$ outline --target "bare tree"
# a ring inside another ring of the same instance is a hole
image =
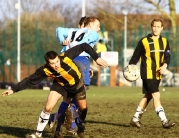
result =
[[[0,18],[1,16],[0,20],[2,21],[8,18],[10,18],[15,19],[17,16],[17,9],[15,9],[15,4],[18,3],[18,0],[0,0]],[[44,9],[47,5],[46,0],[21,0],[21,12],[24,13],[22,12],[27,12],[31,13],[40,11]]]
[[[147,2],[153,5],[156,9],[158,11],[163,15],[168,18],[171,22],[173,36],[177,35],[176,34],[176,30],[177,22],[176,16],[175,1],[173,0],[167,0],[165,3],[168,7],[169,7],[169,12],[168,14],[165,10],[164,12],[163,8],[159,5],[164,4],[164,2],[165,1],[159,0],[156,1],[152,0],[144,0]]]
[[[46,0],[21,0],[21,7],[23,12],[29,12],[30,13],[37,12],[44,9],[45,8],[47,4]]]

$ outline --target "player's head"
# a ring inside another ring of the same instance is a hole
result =
[[[151,23],[151,27],[153,35],[153,36],[157,36],[156,37],[160,35],[160,34],[163,29],[163,21],[160,19],[154,19],[154,21],[153,19]]]
[[[53,51],[51,51],[47,52],[44,56],[44,58],[48,66],[49,66],[56,71],[58,71],[60,68],[60,61],[59,57],[57,53]]]
[[[86,19],[84,21],[84,26],[85,28],[89,28],[90,29],[98,32],[99,30],[100,32],[100,21],[97,17],[91,16],[90,17],[86,17]]]
[[[84,28],[84,21],[86,18],[86,16],[82,17],[81,18],[78,25],[79,28]]]

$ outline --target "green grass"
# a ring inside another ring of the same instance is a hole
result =
[[[88,114],[86,120],[86,124],[85,137],[88,138],[175,138],[179,137],[179,106],[179,91],[177,87],[165,88],[167,90],[165,92],[161,91],[161,101],[166,113],[167,117],[168,118],[176,123],[176,126],[170,129],[163,129],[160,120],[156,114],[153,105],[152,100],[141,120],[144,126],[144,127],[140,129],[131,127],[129,123],[131,119],[135,112],[137,105],[142,97],[143,95],[140,87],[91,87],[87,92]],[[25,90],[10,96],[0,98],[0,138],[24,138],[28,134],[33,132],[36,128],[37,123],[39,115],[43,108],[45,104],[49,91],[37,90]],[[45,138],[50,138],[54,137],[47,125],[44,131],[43,136]],[[53,111],[56,111],[61,101],[60,101]],[[65,136],[65,138],[70,138],[69,136]],[[1,93],[5,90],[0,90]]]

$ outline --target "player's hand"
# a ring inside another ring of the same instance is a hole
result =
[[[160,74],[164,74],[166,70],[167,66],[166,62],[165,64],[164,62],[163,67],[162,65],[159,69]]]
[[[71,40],[65,40],[62,42],[63,43],[61,44],[66,46],[70,44],[71,42]]]
[[[96,61],[97,64],[103,67],[108,67],[108,65],[106,61],[101,58],[98,58]]]
[[[8,96],[13,94],[14,93],[13,90],[8,90],[4,91],[1,95],[2,96],[5,97],[3,96]]]
[[[94,74],[93,70],[91,69],[90,68],[89,75],[90,73],[90,78],[92,78]]]

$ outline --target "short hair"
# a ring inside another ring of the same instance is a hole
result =
[[[85,19],[86,19],[86,16],[83,17],[82,16],[79,22],[79,26],[83,26],[81,25],[83,24]]]
[[[161,22],[161,25],[163,28],[163,24],[164,25],[162,20],[158,18],[154,18],[156,19],[153,19],[151,23],[151,28],[154,24],[154,22]]]
[[[54,59],[59,55],[54,51],[48,51],[44,56],[44,58],[47,64],[48,62],[49,64],[49,59]]]
[[[89,23],[94,22],[97,20],[100,22],[99,18],[92,16],[88,17],[87,16],[85,20],[84,21],[84,26],[85,28],[88,24],[89,26]]]

